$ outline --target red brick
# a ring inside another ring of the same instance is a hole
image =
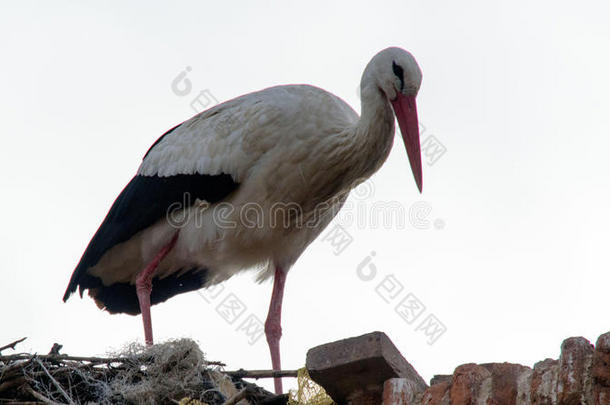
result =
[[[479,396],[482,392],[482,384],[487,380],[491,378],[491,374],[486,368],[475,364],[471,363],[457,367],[454,372],[450,392],[450,397],[451,405],[474,405],[478,402]]]
[[[610,331],[600,336],[596,343],[592,361],[591,372],[591,376],[593,388],[594,405],[610,405]]]
[[[385,381],[383,385],[383,396],[382,405],[414,405],[414,401],[416,393],[413,390],[412,384],[405,378],[392,378]]]
[[[410,381],[414,393],[422,393],[427,388],[427,384],[402,355],[388,337],[383,332],[375,332],[360,336],[326,344],[310,349],[307,354],[306,365],[311,378],[316,382],[321,385],[337,404],[341,405],[350,401],[355,404],[372,402],[377,405],[382,402],[383,385],[385,381],[391,378],[405,378]]]
[[[427,388],[422,397],[421,405],[449,405],[451,381],[442,381]]]
[[[529,372],[531,369],[522,365],[509,363],[490,363],[481,365],[490,371],[492,377],[491,394],[489,400],[487,401],[487,405],[516,405],[518,392],[518,381],[523,372]]]
[[[557,405],[579,405],[585,397],[585,383],[588,365],[591,364],[591,360],[593,352],[593,347],[588,340],[582,337],[574,337],[566,339],[562,344],[559,364],[557,384]]]
[[[559,360],[546,359],[545,360],[537,363],[534,366],[532,377],[530,396],[532,405],[555,405],[556,401],[556,391]]]

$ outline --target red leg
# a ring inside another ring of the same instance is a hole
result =
[[[268,315],[265,324],[265,332],[271,355],[273,370],[281,371],[281,366],[279,342],[282,334],[281,321],[281,312],[286,273],[280,268],[276,266],[273,289]],[[275,391],[278,395],[283,393],[281,378],[276,377],[274,380]]]
[[[152,289],[152,281],[155,271],[160,263],[171,250],[174,246],[178,237],[178,233],[176,233],[168,244],[163,247],[146,267],[138,275],[136,279],[136,290],[143,321],[145,338],[146,345],[153,345],[153,340],[150,307],[150,297]]]

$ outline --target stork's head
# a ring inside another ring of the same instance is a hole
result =
[[[418,122],[416,106],[416,97],[419,90],[422,78],[422,73],[415,59],[409,52],[397,47],[389,47],[375,55],[365,70],[365,74],[385,95],[392,106],[398,122],[406,148],[411,167],[418,189],[422,192],[422,174],[421,157]]]

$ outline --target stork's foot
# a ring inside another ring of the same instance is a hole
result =
[[[282,303],[286,274],[281,268],[276,267],[272,296],[268,316],[265,325],[265,332],[270,351],[272,362],[272,369],[275,371],[280,371],[281,367],[280,348],[279,343],[282,335],[281,320],[281,313]],[[275,393],[279,395],[283,393],[282,382],[281,378],[277,377],[274,380]]]
[[[170,242],[162,248],[144,270],[139,273],[136,279],[136,290],[143,321],[145,338],[145,342],[148,346],[153,345],[153,338],[151,317],[150,308],[150,297],[152,290],[152,280],[156,269],[161,261],[171,250],[174,246],[178,237],[178,232],[172,238]]]

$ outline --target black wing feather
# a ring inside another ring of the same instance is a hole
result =
[[[167,177],[136,175],[123,190],[113,204],[109,212],[90,242],[72,276],[63,298],[64,302],[80,287],[81,295],[83,289],[101,287],[101,281],[87,273],[87,269],[95,265],[108,250],[118,244],[126,241],[140,231],[152,225],[166,216],[169,207],[176,203],[194,203],[198,199],[213,203],[220,201],[237,188],[238,184],[227,174],[214,175],[190,174],[181,174]],[[129,300],[135,297],[135,288],[131,287],[133,293]],[[192,287],[189,280],[185,283]]]

